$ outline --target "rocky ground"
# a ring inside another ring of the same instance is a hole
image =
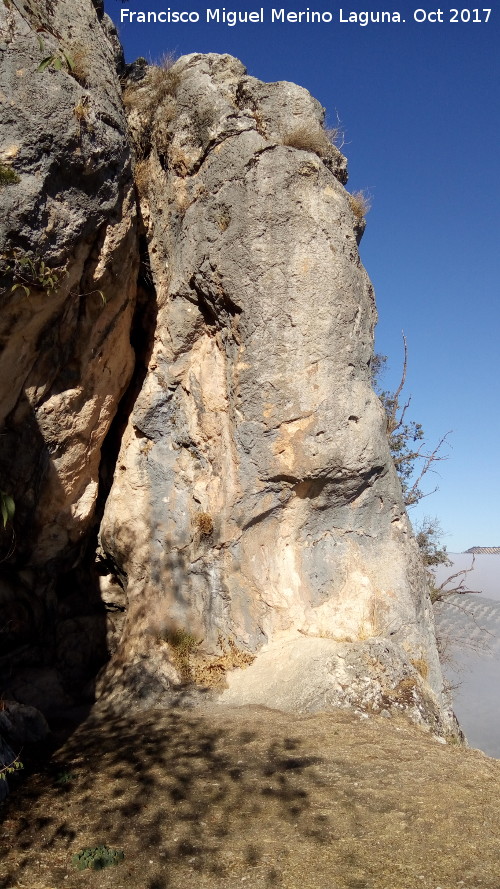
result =
[[[55,754],[50,762],[32,773],[4,804],[0,851],[0,889],[191,889],[219,889],[279,887],[290,889],[497,889],[500,885],[500,763],[478,752],[444,744],[403,720],[338,711],[309,715],[288,714],[264,708],[229,708],[218,705],[206,710],[153,710],[124,717],[92,715]],[[124,852],[124,860],[104,870],[77,870],[70,860],[76,852],[103,844]]]

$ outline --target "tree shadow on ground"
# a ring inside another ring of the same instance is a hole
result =
[[[101,713],[79,729],[40,774],[28,781],[7,805],[7,823],[14,826],[10,844],[0,854],[0,887],[9,887],[22,876],[42,875],[33,862],[41,859],[53,884],[71,875],[70,856],[82,848],[105,844],[125,851],[125,868],[135,875],[134,858],[145,856],[146,873],[141,874],[140,888],[163,889],[182,883],[186,871],[220,880],[243,867],[259,873],[263,887],[277,881],[275,854],[268,850],[282,831],[321,845],[330,835],[328,815],[311,813],[310,789],[321,785],[321,757],[306,753],[301,740],[285,733],[263,739],[246,724],[223,724],[182,708],[127,717]],[[104,875],[86,872],[86,887],[107,886]],[[12,847],[17,848],[16,871],[9,867]],[[283,835],[283,850],[290,843]]]
[[[388,889],[433,889],[437,886],[499,886],[498,827],[500,816],[500,764],[475,752],[446,746],[404,722],[341,711],[311,715],[289,714],[264,708],[230,708],[208,703],[202,710],[174,707],[116,715],[99,707],[56,754],[46,768],[31,776],[3,807],[4,821],[0,831],[0,889],[81,889],[235,889],[240,883],[247,889]],[[72,863],[73,854],[104,844],[125,854],[117,867],[79,872]]]

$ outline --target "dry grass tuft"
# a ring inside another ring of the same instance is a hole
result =
[[[70,72],[77,82],[84,86],[88,84],[91,72],[91,65],[88,48],[82,43],[77,42],[70,45],[68,54],[68,58],[71,62],[70,67]]]
[[[169,61],[164,63],[163,67],[156,66],[149,68],[143,80],[125,87],[123,94],[123,102],[128,113],[135,111],[139,114],[141,122],[140,128],[133,135],[137,158],[143,159],[149,156],[154,141],[159,154],[166,152],[170,138],[168,127],[175,115],[176,107],[175,94],[180,78],[171,68],[170,57]]]
[[[89,96],[82,96],[73,108],[73,112],[78,121],[81,123],[88,119],[89,111]]]
[[[214,528],[213,520],[210,514],[205,512],[201,512],[196,515],[195,519],[195,523],[197,528],[199,532],[202,537],[209,537],[212,535]]]
[[[154,112],[164,101],[168,96],[174,97],[180,80],[179,75],[172,71],[171,67],[163,67],[155,66],[148,68],[145,78],[136,84],[126,86],[123,95],[124,106],[129,110],[138,107],[141,112],[148,113]]]
[[[343,143],[344,139],[344,133],[340,127],[325,127],[324,132],[329,142],[334,146],[339,147],[339,143]]]
[[[361,190],[348,195],[349,204],[355,217],[358,222],[363,222],[371,207],[371,199],[366,191]]]
[[[208,662],[190,663],[191,678],[196,684],[206,688],[219,688],[224,687],[226,673],[231,670],[238,668],[243,668],[249,666],[256,657],[248,652],[238,648],[233,640],[225,640],[219,635],[219,644],[222,649],[222,654]]]
[[[182,681],[188,683],[193,683],[204,688],[223,688],[225,684],[225,676],[228,671],[238,668],[243,668],[251,664],[255,658],[249,652],[239,649],[232,639],[226,640],[219,634],[218,643],[222,653],[208,660],[206,654],[201,653],[199,649],[203,640],[197,639],[189,631],[182,629],[177,629],[161,633],[159,638],[168,643],[171,662],[176,669]]]
[[[162,54],[157,60],[153,62],[153,66],[160,69],[164,71],[169,71],[173,66],[177,60],[177,56],[172,51],[167,51]]]
[[[149,189],[150,179],[149,163],[147,159],[142,159],[136,162],[133,173],[135,184],[140,197],[146,197]]]
[[[321,157],[325,156],[331,150],[332,144],[325,130],[320,128],[312,130],[304,126],[289,131],[283,138],[283,144],[287,146],[301,150],[314,152]]]
[[[261,136],[266,137],[266,133],[267,135],[265,120],[261,112],[257,109],[250,112],[255,121],[256,126],[256,130]]]

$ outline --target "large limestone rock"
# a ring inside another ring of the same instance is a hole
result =
[[[264,702],[273,677],[273,651],[281,660],[293,651],[293,675],[307,672],[315,639],[344,658],[346,643],[369,653],[357,671],[386,673],[387,694],[403,678],[440,713],[441,680],[426,584],[388,448],[382,408],[369,383],[376,313],[373,289],[357,253],[360,226],[345,188],[345,161],[322,130],[323,109],[304,89],[289,83],[265,84],[247,76],[242,64],[229,56],[193,55],[180,59],[171,71],[149,71],[124,93],[137,153],[136,173],[157,299],[157,316],[146,379],[130,414],[100,532],[101,547],[127,591],[128,611],[122,640],[100,687],[111,698],[128,690],[163,701],[183,678],[195,678],[202,687],[216,683],[224,669],[258,657],[254,665],[239,674],[237,700]],[[370,639],[385,641],[384,663],[377,662]]]
[[[131,154],[117,71],[116,35],[109,20],[100,18],[91,1],[56,0],[47,4],[28,0],[0,3],[2,63],[0,70],[0,198],[0,490],[15,498],[15,526],[0,527],[0,597],[2,645],[0,665],[10,680],[23,663],[33,668],[59,658],[60,648],[87,657],[81,631],[70,644],[57,627],[60,617],[85,619],[95,606],[87,581],[76,608],[68,600],[78,592],[74,577],[69,585],[60,578],[78,563],[95,519],[102,445],[130,379],[134,363],[130,332],[135,298],[138,258],[135,193],[131,170]],[[2,657],[15,653],[15,663]],[[62,615],[60,596],[66,597]]]

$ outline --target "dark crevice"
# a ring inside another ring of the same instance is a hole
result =
[[[251,132],[256,131],[254,127],[248,127],[248,129],[240,130],[222,135],[210,140],[207,145],[198,161],[191,167],[186,175],[190,177],[196,175],[212,152],[226,141],[230,139],[235,138],[246,132]]]
[[[292,486],[299,484],[302,481],[295,476],[284,474],[280,474],[273,476],[266,476],[262,481],[280,484],[284,484]]]
[[[163,152],[159,153],[158,154],[158,158],[161,169],[165,172],[168,172],[169,168],[168,163],[168,156]]]
[[[277,505],[251,518],[248,522],[243,525],[241,530],[245,531],[254,526],[264,521],[272,515],[278,510],[283,508],[283,504],[277,504]]]
[[[137,297],[130,335],[130,341],[135,353],[135,365],[131,381],[118,406],[116,414],[102,445],[99,475],[99,489],[92,529],[81,544],[80,555],[74,567],[58,576],[55,588],[58,603],[59,621],[65,616],[73,620],[88,615],[101,618],[95,621],[92,649],[87,659],[81,658],[81,668],[73,676],[65,677],[65,687],[77,701],[92,694],[92,678],[109,658],[106,635],[106,613],[110,611],[124,611],[123,603],[104,603],[101,597],[99,576],[112,574],[120,588],[126,586],[126,577],[108,553],[99,553],[98,534],[100,525],[113,480],[122,438],[135,402],[144,382],[153,344],[157,312],[156,294],[151,278],[147,245],[144,234],[140,233],[138,242],[140,257],[137,285]]]
[[[146,237],[143,230],[139,236],[139,246],[140,260],[137,285],[137,300],[132,324],[130,341],[135,353],[135,366],[131,381],[119,404],[116,415],[102,446],[98,503],[96,511],[96,521],[99,526],[112,484],[122,438],[130,416],[145,379],[153,347],[158,313],[156,292],[152,277]]]
[[[141,260],[138,274],[137,299],[130,336],[131,344],[135,352],[135,366],[131,381],[117,408],[117,412],[102,446],[98,495],[92,528],[62,564],[49,566],[48,570],[52,577],[53,595],[48,597],[44,614],[31,622],[36,630],[36,638],[32,638],[32,651],[29,663],[19,666],[47,667],[59,671],[64,691],[76,705],[92,702],[93,686],[92,680],[109,657],[107,639],[106,612],[123,612],[124,606],[118,595],[116,602],[102,602],[99,575],[112,574],[120,587],[126,585],[126,578],[108,554],[98,555],[98,532],[112,483],[122,438],[130,415],[145,378],[153,342],[157,313],[156,294],[150,278],[147,245],[143,234],[138,237]],[[64,641],[69,633],[74,642],[73,652],[69,660]],[[57,719],[64,718],[64,706],[54,708],[52,715]],[[58,648],[63,640],[63,649]],[[35,652],[39,649],[38,660]]]

